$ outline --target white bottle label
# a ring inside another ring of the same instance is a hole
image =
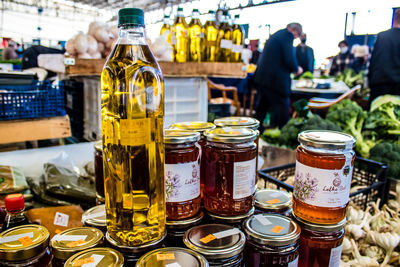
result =
[[[353,168],[350,161],[346,160],[346,163],[342,169],[322,169],[306,166],[297,161],[296,162],[296,167],[294,187],[294,196],[301,201],[313,206],[324,207],[337,207],[342,206],[348,203],[350,191],[352,174]]]
[[[243,45],[239,45],[233,44],[232,47],[232,52],[237,53],[241,53],[243,49]]]
[[[221,39],[220,46],[221,48],[230,49],[232,48],[232,42],[231,40]]]
[[[298,257],[296,257],[296,259],[291,262],[288,263],[288,267],[298,267]]]
[[[247,197],[251,195],[255,192],[255,186],[256,164],[256,158],[248,161],[240,162],[234,162],[233,187],[233,199],[239,199]]]
[[[342,245],[338,246],[338,247],[331,249],[329,264],[329,267],[338,267],[340,266],[340,262],[342,250]]]
[[[200,177],[199,170],[200,170],[198,161],[193,162],[174,164],[165,164],[165,184],[166,202],[181,202],[191,200],[197,198],[200,194]]]

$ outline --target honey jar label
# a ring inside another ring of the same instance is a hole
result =
[[[339,246],[331,249],[329,264],[329,267],[338,267],[340,266],[340,262],[342,250],[342,245]]]
[[[349,200],[352,174],[352,168],[351,164],[345,164],[344,169],[337,169],[333,170],[316,168],[307,166],[297,161],[296,166],[294,188],[294,196],[301,201],[313,206],[324,207],[339,207],[347,204]]]
[[[144,119],[122,120],[120,120],[120,139],[121,145],[137,146],[151,143],[151,118],[146,118]]]
[[[296,257],[296,259],[288,263],[288,267],[298,267],[298,259],[300,258]]]
[[[191,200],[199,197],[200,193],[200,175],[199,171],[200,169],[198,161],[193,162],[178,164],[164,164],[165,178],[165,186],[166,202],[181,202]]]
[[[255,158],[249,161],[237,162],[234,163],[233,186],[233,199],[239,199],[247,197],[251,195],[255,192],[255,188],[256,166],[256,160]]]

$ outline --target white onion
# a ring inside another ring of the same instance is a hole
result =
[[[87,53],[82,53],[84,54],[80,54],[79,53],[78,58],[83,59],[90,59],[93,57],[91,55]]]
[[[107,30],[106,27],[103,26],[101,27],[96,28],[94,35],[97,41],[105,43],[109,41],[110,38]]]
[[[70,55],[74,55],[76,54],[74,41],[75,40],[71,39],[69,40],[68,40],[65,46],[66,52]]]
[[[100,42],[98,42],[98,49],[97,47],[98,52],[102,53],[105,49],[105,47],[104,43]]]
[[[90,54],[92,54],[98,51],[98,44],[96,40],[93,36],[89,35],[87,36],[88,44],[88,48],[87,52]]]
[[[111,50],[113,48],[116,41],[117,40],[111,39],[105,44],[105,47],[109,50]]]
[[[101,26],[101,23],[94,21],[89,24],[88,34],[93,36],[95,34],[95,30],[100,26]]]
[[[99,59],[102,58],[102,54],[100,52],[96,51],[97,52],[93,53],[90,54],[91,58],[95,59]]]
[[[74,40],[75,50],[77,53],[82,54],[86,53],[88,49],[89,43],[88,45],[88,40],[85,34],[80,33],[80,34],[77,35]]]

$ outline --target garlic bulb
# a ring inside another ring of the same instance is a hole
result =
[[[342,248],[342,253],[345,254],[350,254],[352,251],[353,250],[352,247],[350,240],[345,236],[343,239]]]
[[[353,247],[353,251],[355,259],[357,265],[355,266],[363,266],[378,267],[379,265],[379,264],[376,259],[365,256],[361,256],[359,252],[358,248],[354,240],[352,239],[351,238],[351,243]],[[351,265],[353,265],[352,263]]]
[[[68,40],[65,46],[66,52],[70,55],[75,55],[76,53],[75,48],[74,39],[70,39],[72,40]]]
[[[107,30],[105,26],[100,26],[102,27],[97,27],[94,33],[94,37],[95,37],[97,41],[101,42],[106,43],[109,41],[110,37]]]
[[[96,53],[98,49],[98,45],[96,40],[93,36],[89,35],[87,36],[88,44],[88,48],[87,52],[90,54],[92,54]]]
[[[362,225],[350,224],[345,226],[345,231],[351,234],[354,239],[357,240],[358,240],[364,237],[366,233],[362,230]]]
[[[365,249],[364,254],[367,256],[371,258],[382,259],[384,258],[385,254],[384,250],[381,248],[377,246],[369,246]]]
[[[86,53],[82,53],[84,54],[80,54],[79,53],[78,58],[83,59],[91,59],[92,58],[90,54]]]
[[[355,223],[360,223],[362,220],[364,216],[364,211],[362,210],[357,209],[352,206],[349,206],[347,212],[346,217],[348,222]]]
[[[77,35],[74,40],[75,49],[78,54],[83,54],[87,52],[88,48],[88,40],[85,34],[80,33],[80,34]]]
[[[400,241],[400,236],[396,233],[374,233],[374,236],[377,244],[381,247],[386,251],[386,255],[383,264],[382,262],[382,266],[385,266],[389,261],[391,257],[393,250],[399,245]]]
[[[98,52],[102,53],[105,49],[105,47],[104,43],[100,42],[98,44],[98,49],[97,47]]]

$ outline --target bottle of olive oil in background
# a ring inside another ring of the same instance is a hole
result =
[[[169,32],[168,39],[168,43],[171,44],[171,32],[172,28],[170,22],[170,17],[168,15],[164,15],[163,21],[163,25],[160,31],[160,36],[166,31],[168,30]]]
[[[208,18],[204,26],[203,31],[204,38],[203,55],[203,61],[214,62],[216,61],[217,44],[218,32],[218,28],[216,22],[215,13],[213,10],[209,10],[208,14]]]
[[[193,9],[192,14],[192,18],[189,24],[188,30],[189,54],[189,61],[194,62],[201,62],[202,58],[203,35],[202,26],[202,25],[199,18],[199,10],[197,9]]]
[[[118,15],[119,37],[103,69],[101,76],[101,105],[104,173],[105,183],[105,200],[107,220],[107,230],[110,236],[118,244],[125,246],[137,246],[160,239],[165,235],[166,206],[164,192],[164,158],[163,135],[164,100],[164,90],[163,77],[160,69],[146,42],[144,27],[144,14],[141,9],[131,8],[120,9]]]
[[[224,10],[226,11],[223,11],[222,20],[219,26],[219,31],[217,43],[218,43],[217,61],[222,62],[230,62],[231,60],[232,38],[232,29],[230,25],[229,24],[229,20],[228,11]]]
[[[183,12],[183,8],[179,7],[177,11],[177,16],[175,20],[174,24],[172,28],[171,43],[173,47],[173,62],[180,62],[178,63],[187,62],[188,60],[188,28]]]
[[[244,38],[244,31],[242,27],[238,22],[239,18],[239,14],[235,14],[232,29],[232,43],[231,58],[231,62],[241,62],[241,56],[243,48]]]

